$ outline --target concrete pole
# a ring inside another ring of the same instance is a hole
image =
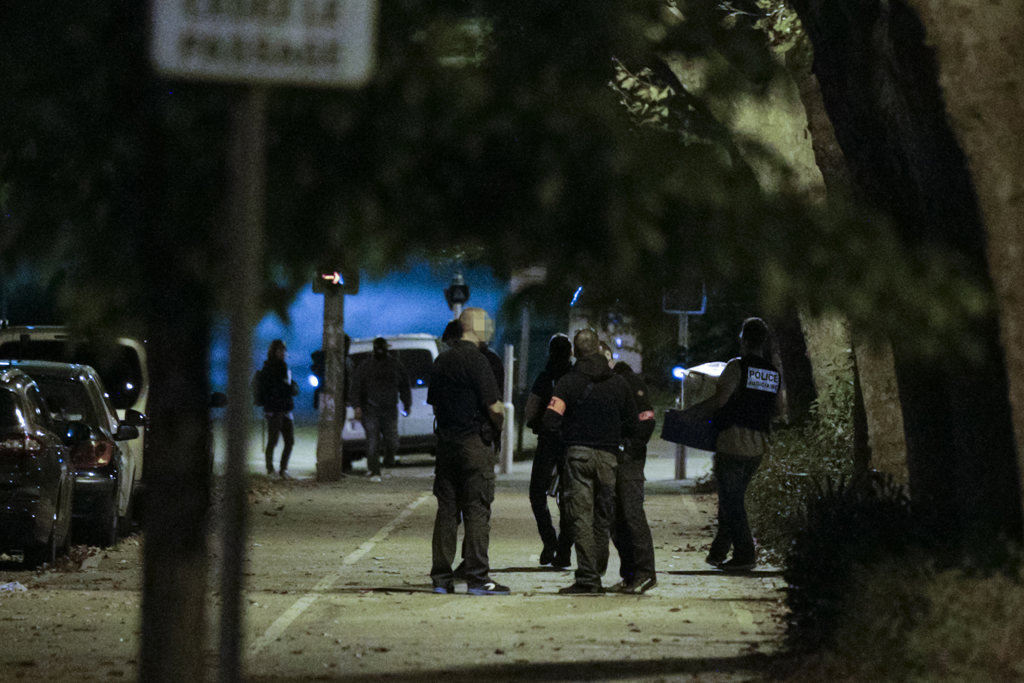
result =
[[[344,294],[340,292],[326,292],[324,296],[324,314],[322,348],[325,358],[325,369],[324,386],[319,393],[320,407],[318,427],[316,481],[329,482],[339,481],[343,476],[343,449],[342,432],[347,413],[343,398],[345,382],[344,343]]]

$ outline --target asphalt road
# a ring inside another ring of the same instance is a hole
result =
[[[724,574],[703,564],[715,500],[665,480],[649,482],[647,510],[656,544],[658,585],[646,595],[559,596],[556,589],[572,583],[572,573],[537,566],[540,545],[526,493],[528,462],[499,477],[492,524],[491,561],[493,578],[512,587],[512,596],[435,595],[429,582],[430,536],[436,506],[432,496],[430,458],[409,457],[380,483],[355,475],[337,483],[321,484],[308,477],[286,482],[255,474],[250,481],[250,524],[246,594],[244,675],[252,682],[363,681],[689,681],[726,682],[752,679],[781,640],[781,576],[770,566],[741,574]],[[0,681],[119,681],[137,678],[142,537],[134,535],[108,551],[77,547],[75,560],[57,569],[23,573],[16,564],[0,564],[0,586],[14,582],[25,589],[0,590]],[[214,515],[209,607],[210,681],[215,680],[220,543]],[[618,563],[613,550],[606,585],[616,582]],[[649,474],[672,468],[655,456]]]

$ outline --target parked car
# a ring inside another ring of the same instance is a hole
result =
[[[405,334],[385,337],[389,345],[389,353],[398,359],[407,371],[412,387],[412,408],[408,415],[399,415],[399,453],[414,453],[433,452],[436,447],[433,408],[426,402],[431,364],[441,351],[441,343],[438,338],[428,334]],[[366,438],[362,425],[354,419],[353,408],[347,410],[346,420],[342,431],[344,460],[348,463],[366,457]],[[352,340],[350,354],[355,368],[372,357],[373,338]]]
[[[133,441],[139,437],[139,427],[144,421],[144,415],[132,409],[126,409],[124,421],[119,418],[97,372],[91,366],[43,361],[0,361],[0,366],[8,364],[21,370],[35,381],[56,426],[60,429],[73,422],[81,423],[85,428],[71,447],[70,458],[75,480],[73,513],[75,540],[86,539],[105,548],[117,543],[121,529],[129,527],[135,500],[135,471],[139,462]]]
[[[0,328],[0,359],[25,360],[43,360],[92,366],[99,375],[119,418],[124,422],[128,409],[146,415],[149,395],[149,378],[145,345],[140,340],[128,337],[86,338],[73,334],[69,328],[61,326],[7,326]],[[134,471],[134,490],[137,497],[144,492],[145,432],[144,425],[136,425],[140,435],[131,441],[136,460]]]
[[[17,367],[0,366],[0,552],[7,554],[22,554],[26,565],[33,566],[55,561],[58,554],[66,554],[69,548],[74,488],[74,479],[68,458],[68,432],[61,433],[54,423],[35,382]],[[81,425],[70,425],[71,431]]]

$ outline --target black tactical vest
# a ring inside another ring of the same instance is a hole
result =
[[[741,374],[739,386],[715,417],[715,425],[719,432],[733,425],[767,433],[770,429],[771,419],[774,415],[776,404],[776,397],[780,388],[781,376],[778,370],[768,361],[758,356],[748,355],[739,358]]]

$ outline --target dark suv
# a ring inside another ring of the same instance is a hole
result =
[[[0,367],[0,552],[8,554],[22,553],[26,564],[33,566],[54,561],[58,553],[65,554],[69,547],[74,485],[74,480],[69,461],[69,448],[57,425],[53,421],[35,382],[18,368]],[[68,426],[71,432],[79,424]]]
[[[70,448],[69,455],[75,478],[75,492],[73,509],[75,543],[81,542],[78,535],[93,539],[94,544],[105,547],[117,544],[120,533],[131,521],[135,500],[134,473],[141,460],[133,442],[139,435],[139,427],[145,419],[141,413],[127,408],[124,420],[119,419],[96,371],[91,366],[43,361],[0,361],[0,368],[8,364],[21,370],[33,378],[58,430],[65,431],[72,422],[80,422],[87,428]]]

